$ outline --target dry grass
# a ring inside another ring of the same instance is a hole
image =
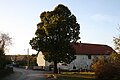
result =
[[[66,79],[64,80],[71,78],[71,80],[74,79],[72,80],[76,79],[75,80],[77,79],[80,80],[78,79],[83,80],[95,80],[95,73],[93,72],[63,72],[60,74],[53,74],[49,74],[48,77],[52,77],[50,76],[54,77],[52,76],[54,75],[55,79],[57,76],[57,78],[61,78],[59,79],[61,80],[62,77],[62,80]]]
[[[74,77],[87,78],[95,78],[95,73],[93,72],[64,72],[60,75],[63,76],[67,76]]]

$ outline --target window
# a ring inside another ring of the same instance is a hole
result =
[[[67,66],[67,64],[65,63],[61,64],[64,66]]]
[[[91,55],[88,55],[88,59],[91,59]]]

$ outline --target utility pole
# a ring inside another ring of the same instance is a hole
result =
[[[27,63],[28,69],[29,67],[29,47],[27,50],[27,57],[28,55],[27,59],[28,57]]]

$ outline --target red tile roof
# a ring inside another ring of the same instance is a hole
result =
[[[74,43],[73,46],[75,49],[77,55],[82,55],[86,54],[95,55],[108,55],[112,53],[116,53],[112,48],[106,45],[96,44],[80,43]]]

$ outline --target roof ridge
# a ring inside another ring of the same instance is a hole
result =
[[[92,45],[96,45],[105,46],[109,46],[105,44],[100,44],[88,43],[78,43],[81,44]]]
[[[113,52],[115,52],[113,48],[107,45],[103,44],[99,44],[85,43],[77,43],[75,45],[73,44],[74,49],[75,48],[77,54],[107,54],[105,55],[110,54],[111,54],[113,50]],[[106,52],[109,51],[111,52]]]

